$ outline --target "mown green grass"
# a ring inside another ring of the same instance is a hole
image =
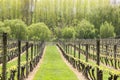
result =
[[[47,46],[44,58],[42,64],[40,66],[39,70],[38,70],[36,75],[35,73],[35,76],[33,80],[78,80],[76,76],[69,68],[64,62],[62,59],[61,60],[60,54],[57,49],[56,46]]]

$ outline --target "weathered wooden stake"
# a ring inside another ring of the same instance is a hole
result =
[[[89,55],[88,50],[88,44],[86,44],[86,62],[88,62],[88,53]]]
[[[97,54],[97,64],[99,67],[100,63],[100,40],[97,40],[96,44],[97,42],[96,46],[97,52],[96,56]],[[97,80],[101,80],[102,76],[102,72],[100,75],[100,71],[98,67],[97,69]]]
[[[33,43],[31,46],[31,61],[33,61]]]
[[[67,44],[65,46],[66,48],[65,49],[67,54]]]
[[[74,43],[74,57],[76,57],[76,45]]]
[[[108,53],[108,45],[106,45],[106,55],[110,55]]]
[[[28,56],[29,58],[28,53],[28,42],[26,42],[26,77],[28,77]]]
[[[2,68],[2,80],[7,80],[6,73],[7,75],[6,70],[7,58],[6,59],[7,55],[7,33],[3,33],[3,55]]]
[[[37,53],[36,48],[36,44],[35,42],[34,47],[35,53],[34,51],[35,58]]]
[[[38,42],[36,45],[36,49],[37,55],[38,57]]]
[[[93,44],[93,46],[93,59],[94,61],[94,56],[95,48]]]
[[[97,50],[97,55],[96,53],[97,57],[97,65],[100,65],[100,40],[97,40],[96,48]]]
[[[68,55],[69,53],[69,43],[68,45]]]
[[[80,59],[80,49],[81,47],[79,42],[79,54],[78,58]]]
[[[18,40],[18,76],[17,74],[18,80],[20,80],[20,67],[21,55],[20,57],[21,53],[21,40]]]
[[[71,44],[71,49],[70,54],[72,54],[72,50],[73,52],[72,48],[73,50],[72,46],[73,47]]]
[[[114,45],[114,59],[115,67],[114,65],[115,69],[117,69],[116,62],[116,53],[117,45]]]

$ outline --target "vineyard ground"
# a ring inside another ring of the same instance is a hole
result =
[[[76,75],[79,80],[83,79],[81,80],[87,80],[83,75],[82,73],[78,72],[78,70],[72,67],[72,65],[66,60],[62,54],[63,53],[59,50],[58,46],[57,48],[61,56],[63,61],[65,62],[68,67],[69,65],[69,67]]]
[[[41,64],[43,60],[46,49],[46,48],[45,46],[42,57],[40,61],[37,65],[35,69],[29,74],[28,78],[24,79],[27,80],[33,80],[34,77],[40,67]]]
[[[78,80],[82,79],[83,80],[85,80],[84,77],[82,75],[78,75],[77,71],[76,73],[75,71],[77,70],[72,69],[70,66],[66,65],[65,60],[62,58],[61,57],[62,53],[61,55],[60,52],[55,45],[51,46],[47,46],[46,49],[44,57],[42,62],[36,74],[35,75],[33,80]],[[83,77],[79,77],[81,79],[77,79],[79,78],[78,77],[79,76],[81,76]]]

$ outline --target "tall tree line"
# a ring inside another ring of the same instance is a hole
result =
[[[72,27],[72,29],[77,27],[79,23],[80,25],[82,20],[86,22],[88,22],[87,21],[94,25],[95,30],[92,32],[95,32],[98,37],[100,33],[100,26],[106,22],[107,22],[114,26],[115,31],[116,35],[120,35],[120,19],[120,14],[119,16],[120,11],[120,7],[118,6],[116,6],[110,5],[110,1],[108,0],[0,0],[0,20],[3,21],[7,19],[20,19],[26,23],[28,25],[29,25],[33,23],[44,22],[49,28],[50,29],[54,32],[55,32],[55,30],[58,32],[61,30],[59,29],[63,29],[65,28],[63,27],[68,27],[68,31],[69,30],[71,31],[69,28],[71,25]],[[56,29],[57,27],[58,29],[58,31]],[[65,29],[66,30],[67,30],[66,28]]]
[[[84,17],[86,17],[86,16],[91,9],[96,8],[97,8],[99,4],[100,5],[105,6],[105,5],[108,4],[107,0],[0,0],[0,14],[2,14],[0,18],[1,20],[10,19],[14,19],[19,18],[23,20],[28,24],[32,23],[33,22],[38,22],[43,21],[50,25],[51,22],[55,22],[55,23],[52,24],[56,25],[60,25],[57,22],[58,22],[62,23],[63,21],[67,24],[71,23],[71,20],[75,18],[79,18],[80,19]],[[105,4],[102,3],[107,3]],[[103,2],[104,1],[106,2]]]

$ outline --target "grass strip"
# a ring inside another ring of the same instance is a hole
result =
[[[43,61],[41,65],[40,66],[39,70],[38,70],[36,75],[35,73],[35,76],[33,80],[78,80],[77,77],[69,68],[64,62],[61,58],[59,53],[56,47],[57,46],[47,46],[47,47]]]

